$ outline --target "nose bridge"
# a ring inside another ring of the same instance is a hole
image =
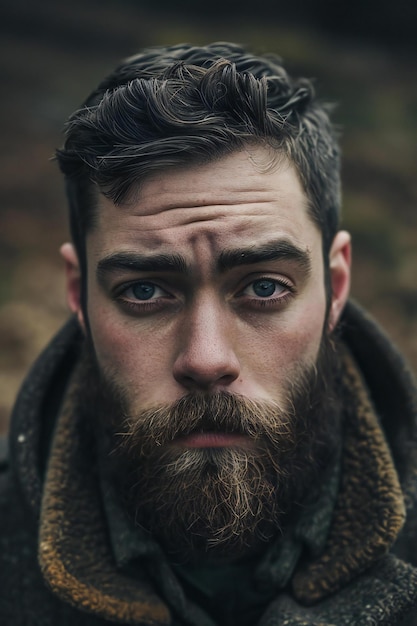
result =
[[[178,355],[174,367],[174,377],[187,386],[195,386],[208,387],[218,384],[224,385],[229,384],[239,376],[240,368],[228,322],[228,316],[226,308],[214,294],[208,293],[196,299],[190,306],[179,341]]]

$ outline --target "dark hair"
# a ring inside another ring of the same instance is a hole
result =
[[[204,163],[241,148],[249,142],[266,143],[289,158],[295,165],[308,198],[310,214],[322,232],[325,259],[338,225],[340,198],[339,149],[328,116],[328,107],[317,102],[310,80],[303,79],[293,80],[287,74],[278,58],[273,56],[253,56],[235,44],[216,43],[202,47],[183,45],[148,49],[122,63],[89,97],[81,108],[72,115],[67,124],[65,146],[57,152],[57,159],[67,181],[72,238],[85,270],[85,235],[94,225],[96,188],[119,205],[128,200],[130,194],[150,172],[190,163]]]

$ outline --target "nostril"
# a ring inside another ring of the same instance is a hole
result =
[[[201,359],[194,361],[188,358],[184,355],[178,359],[174,367],[174,378],[182,385],[189,389],[202,389],[206,390],[214,387],[218,385],[224,386],[229,385],[239,377],[240,373],[240,368],[238,360],[233,353],[220,360],[217,355],[216,362],[211,362],[207,359]]]

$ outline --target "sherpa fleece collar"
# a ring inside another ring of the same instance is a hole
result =
[[[116,571],[108,540],[103,513],[93,451],[94,439],[83,416],[75,415],[73,407],[78,404],[68,397],[59,418],[52,446],[46,477],[41,512],[39,539],[39,561],[44,576],[50,587],[63,599],[73,605],[110,620],[130,624],[170,624],[169,611],[157,596],[144,574],[142,578],[134,579]]]
[[[108,619],[130,624],[170,624],[169,612],[148,581],[145,568],[142,576],[132,579],[115,568],[105,526],[96,471],[91,452],[93,441],[86,420],[73,412],[77,401],[69,396],[60,417],[52,446],[45,484],[41,515],[39,557],[44,576],[50,586],[60,597],[74,605]],[[342,483],[328,539],[323,553],[296,572],[292,582],[293,594],[296,601],[303,605],[315,604],[330,594],[341,589],[388,552],[401,529],[405,516],[404,501],[390,452],[354,362],[350,357],[345,365],[344,385],[346,390],[347,411],[343,458]]]
[[[319,557],[308,563],[297,572],[293,580],[293,590],[295,597],[303,603],[312,604],[343,587],[387,553],[395,541],[405,521],[405,510],[404,499],[389,448],[357,368],[352,358],[348,356],[344,360],[344,414],[345,426],[340,489],[325,549]]]

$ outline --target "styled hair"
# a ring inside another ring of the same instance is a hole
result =
[[[291,79],[276,56],[253,56],[239,46],[231,43],[215,43],[202,47],[183,45],[147,49],[125,61],[93,91],[82,107],[71,116],[66,126],[66,140],[62,149],[57,150],[57,161],[66,178],[70,215],[71,234],[82,266],[85,270],[85,237],[89,229],[93,228],[97,209],[98,191],[118,205],[122,205],[150,173],[176,166],[209,162],[242,148],[249,143],[266,144],[294,163],[308,199],[310,216],[321,230],[325,258],[338,227],[340,204],[339,148],[328,115],[329,107],[317,102],[311,82],[305,79]]]

